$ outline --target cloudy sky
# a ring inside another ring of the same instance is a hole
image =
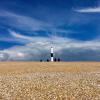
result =
[[[41,59],[46,60],[50,55],[50,47],[53,46],[55,51],[55,56],[61,58],[61,60],[66,61],[100,61],[100,0],[0,0],[0,61],[11,60],[16,60],[20,61],[22,60],[26,61],[39,60]]]

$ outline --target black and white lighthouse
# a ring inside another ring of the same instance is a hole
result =
[[[55,61],[54,60],[54,56],[53,58],[54,55],[53,52],[54,54],[53,47],[51,47],[51,62]]]

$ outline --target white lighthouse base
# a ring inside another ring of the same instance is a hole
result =
[[[55,61],[54,60],[52,56],[51,58],[51,62]]]

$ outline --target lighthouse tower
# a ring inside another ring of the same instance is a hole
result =
[[[54,60],[54,56],[53,58],[54,55],[53,53],[54,53],[53,47],[51,47],[51,62],[55,61]]]

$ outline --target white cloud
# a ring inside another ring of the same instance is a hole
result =
[[[67,34],[72,33],[77,33],[73,31],[68,29],[69,30],[65,29],[66,30],[57,28],[59,25],[64,25],[62,24],[66,22],[64,21],[65,22],[61,21],[57,21],[54,23],[53,23],[54,21],[49,22],[47,21],[42,20],[42,21],[33,17],[23,15],[16,13],[14,13],[10,11],[6,11],[2,10],[4,11],[0,11],[1,12],[0,15],[0,20],[1,24],[6,25],[14,29],[22,30],[23,31],[29,33],[27,34],[32,34],[36,36],[39,34],[36,32],[40,31],[44,31],[48,37],[49,36],[51,35],[51,34],[47,32],[51,32],[54,36],[54,33],[55,35],[59,35],[58,32],[60,33],[64,32],[63,33]],[[65,23],[70,24],[71,20],[73,20],[72,16],[70,16],[68,22]],[[49,17],[48,15],[49,19],[52,19]],[[55,34],[56,32],[57,34]],[[74,17],[75,19],[75,16]]]
[[[32,37],[26,36],[20,34],[15,32],[16,31],[8,30],[11,36],[15,37],[16,38],[28,40],[32,41],[34,39]]]
[[[46,58],[50,57],[50,49],[52,45],[54,48],[55,55],[56,53],[59,58],[60,55],[60,57],[64,56],[64,57],[62,58],[67,59],[69,55],[74,56],[70,59],[76,59],[76,58],[81,56],[81,58],[85,56],[86,57],[87,55],[89,60],[93,54],[94,58],[99,57],[100,59],[99,55],[100,51],[99,53],[100,47],[100,42],[99,40],[95,41],[97,40],[87,41],[78,41],[71,39],[58,37],[54,37],[52,36],[51,38],[39,37],[33,37],[33,41],[32,41],[28,43],[23,46],[17,46],[1,51],[3,54],[7,54],[9,55],[9,59],[7,60],[33,60],[48,59]],[[22,35],[21,37],[17,37],[17,38],[21,38],[22,39]],[[28,38],[23,38],[23,39],[27,39]],[[65,56],[63,55],[67,55]]]
[[[100,13],[100,7],[95,7],[93,8],[86,8],[75,10],[76,12],[85,13]]]
[[[0,61],[7,61],[9,58],[9,54],[2,52],[0,52]]]
[[[26,16],[21,15],[7,11],[0,11],[1,13],[0,14],[0,18],[2,19],[3,17],[4,20],[0,20],[1,22],[7,24],[7,22],[9,26],[15,28],[29,32],[31,31],[35,31],[43,29],[48,26],[50,25],[40,20],[36,19],[32,17]],[[35,32],[34,34],[36,34]]]
[[[52,45],[54,47],[54,51],[57,56],[59,57],[59,56],[63,58],[64,59],[68,59],[68,57],[72,56],[73,57],[69,59],[77,59],[76,58],[81,56],[82,57],[86,56],[84,57],[87,59],[86,57],[88,54],[88,59],[90,59],[92,54],[95,57],[93,58],[99,57],[100,59],[99,55],[100,51],[99,53],[100,47],[100,41],[99,39],[95,40],[87,41],[81,41],[67,38],[54,36],[53,35],[50,37],[31,37],[14,32],[16,31],[9,30],[9,32],[11,35],[15,40],[15,41],[18,40],[22,42],[22,41],[24,42],[25,40],[25,44],[22,46],[15,46],[1,51],[0,54],[1,55],[0,59],[1,61],[6,60],[33,60],[48,59],[46,58],[50,57],[50,49]],[[65,55],[67,56],[64,56]],[[62,57],[63,56],[65,57]]]

